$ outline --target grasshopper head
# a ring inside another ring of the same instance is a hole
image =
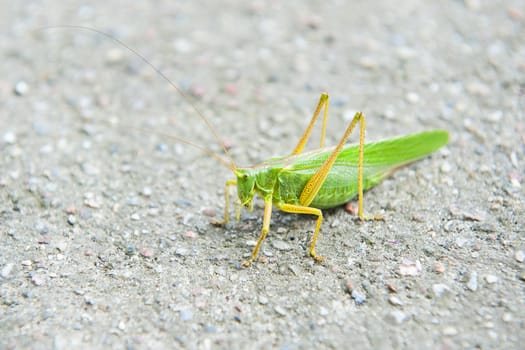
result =
[[[235,173],[237,180],[237,188],[238,196],[243,206],[250,207],[255,191],[255,177],[256,179],[255,173],[249,169],[240,169],[235,169]]]

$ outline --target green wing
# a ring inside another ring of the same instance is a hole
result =
[[[404,136],[365,144],[364,155],[364,168],[371,168],[390,169],[398,167],[424,157],[437,150],[448,143],[448,132],[441,130],[433,130]],[[336,161],[349,166],[357,167],[358,163],[358,145],[351,145],[343,150]]]
[[[375,186],[399,167],[424,157],[430,154],[448,143],[448,132],[441,130],[433,130],[365,144],[363,172],[363,186],[365,190]],[[347,145],[338,157],[322,187],[311,205],[320,208],[327,208],[336,206],[346,202],[357,194],[358,155],[359,145]],[[334,147],[313,151],[285,159],[286,164],[279,177],[281,189],[279,194],[285,202],[295,202],[294,198],[299,196],[302,189],[310,177],[314,174],[333,151]]]

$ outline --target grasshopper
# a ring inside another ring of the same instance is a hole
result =
[[[334,208],[347,202],[358,195],[358,216],[360,220],[382,219],[380,216],[365,216],[363,209],[363,191],[375,186],[400,167],[430,154],[448,143],[448,132],[444,130],[432,130],[366,144],[364,138],[366,119],[363,113],[357,111],[336,147],[324,147],[329,103],[329,94],[322,93],[309,124],[292,152],[285,156],[272,158],[256,165],[245,167],[237,167],[223,142],[205,116],[185,94],[185,93],[142,55],[117,38],[94,28],[72,25],[61,25],[41,29],[70,28],[91,31],[107,37],[136,55],[174,88],[193,108],[209,129],[221,147],[228,160],[206,148],[185,139],[171,135],[164,135],[177,141],[190,145],[212,156],[232,171],[235,178],[226,181],[225,194],[224,219],[217,224],[225,224],[229,221],[230,187],[237,186],[238,203],[237,220],[242,206],[251,208],[254,196],[258,194],[264,201],[264,211],[262,231],[249,259],[241,263],[247,267],[256,260],[262,244],[269,231],[273,206],[282,211],[290,213],[314,215],[317,219],[309,250],[310,255],[318,262],[325,260],[314,251],[323,219],[322,209]],[[322,110],[323,114],[322,128],[319,149],[307,152],[302,151]],[[359,143],[355,145],[346,145],[347,140],[359,122]]]
[[[225,207],[223,224],[228,223],[229,213],[230,193],[229,188],[236,185],[240,206],[251,207],[254,195],[259,195],[264,201],[264,211],[262,231],[249,259],[242,263],[246,267],[256,260],[262,244],[270,229],[270,222],[273,206],[282,211],[290,213],[314,215],[317,219],[310,245],[310,255],[319,263],[325,259],[314,251],[323,219],[322,209],[334,208],[347,202],[358,195],[358,216],[360,220],[382,219],[380,216],[365,216],[363,210],[363,191],[376,185],[398,168],[428,155],[448,143],[448,132],[443,130],[428,131],[366,144],[364,138],[366,119],[363,113],[357,111],[336,147],[324,147],[329,101],[329,95],[323,92],[309,124],[293,151],[287,156],[271,158],[259,164],[240,168],[231,163],[235,179],[227,180],[225,188]],[[307,152],[302,151],[322,110],[323,120],[319,149]],[[347,140],[359,122],[359,145],[346,145]]]

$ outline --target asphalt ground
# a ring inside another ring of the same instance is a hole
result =
[[[525,8],[520,1],[270,1],[174,1],[26,2],[0,1],[0,170],[0,349],[128,348],[133,349],[176,348],[374,348],[519,349],[525,340],[524,196],[525,92]],[[292,152],[323,90],[331,96],[327,144],[335,144],[356,110],[367,113],[367,140],[377,140],[429,129],[448,129],[450,144],[427,158],[402,169],[365,194],[365,211],[384,214],[385,221],[361,223],[343,207],[325,211],[317,252],[327,260],[317,264],[307,254],[315,222],[312,217],[273,212],[270,232],[257,262],[247,269],[239,264],[249,256],[262,226],[262,201],[223,228],[209,224],[222,216],[225,183],[232,173],[212,157],[162,134],[183,137],[222,155],[220,147],[192,104],[208,119],[238,165],[251,165],[273,156]],[[58,25],[82,25],[107,32],[143,55],[190,97],[186,100],[137,56],[103,35],[74,28],[40,29]]]

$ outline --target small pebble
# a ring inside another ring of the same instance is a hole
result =
[[[35,228],[39,233],[44,235],[48,233],[49,233],[49,229],[44,223],[40,222],[38,222],[35,226]]]
[[[198,237],[198,233],[194,231],[189,230],[187,231],[183,234],[184,239],[185,238],[194,239]]]
[[[140,219],[140,215],[137,213],[133,213],[135,214],[132,214],[130,218],[132,219],[130,220],[139,221]]]
[[[261,305],[265,305],[268,304],[269,300],[268,298],[264,296],[260,296],[258,299],[258,301]]]
[[[145,197],[150,197],[152,194],[152,189],[149,187],[144,187],[141,192],[141,194]]]
[[[206,91],[204,87],[200,86],[192,86],[189,91],[191,95],[195,97],[196,98],[202,98],[206,93]]]
[[[327,308],[321,306],[319,309],[319,314],[322,316],[328,316],[331,312],[332,311]]]
[[[436,261],[434,265],[434,271],[437,273],[444,273],[445,269],[445,267],[443,263],[439,261]]]
[[[489,284],[494,284],[494,283],[498,282],[498,277],[493,275],[487,274],[489,275],[485,275],[485,281]]]
[[[403,304],[401,300],[396,296],[392,295],[393,296],[390,296],[388,300],[391,305],[398,306],[402,306]]]
[[[449,173],[452,169],[452,167],[450,163],[448,162],[443,162],[440,168],[441,172],[444,173]]]
[[[419,275],[422,270],[422,266],[420,262],[419,261],[415,261],[415,262],[408,259],[404,259],[400,265],[399,268],[400,274],[404,276],[415,276]]]
[[[278,227],[276,231],[278,235],[279,234],[281,235],[287,233],[288,230],[284,227]]]
[[[359,60],[359,64],[364,68],[372,70],[377,68],[378,66],[378,62],[376,58],[368,56],[362,56]]]
[[[78,210],[77,209],[75,206],[70,206],[65,209],[65,213],[68,214],[72,215],[76,214]]]
[[[389,292],[393,293],[397,293],[397,289],[396,286],[391,283],[387,283],[387,287],[389,291]]]
[[[214,208],[208,207],[206,207],[201,210],[201,212],[202,214],[209,217],[213,217],[216,216],[216,210]]]
[[[189,254],[189,250],[185,248],[177,248],[175,251],[175,255],[180,256],[187,256]]]
[[[476,271],[472,271],[470,274],[469,279],[467,283],[467,287],[469,290],[474,292],[475,291],[478,289],[478,275]]]
[[[467,85],[466,84],[466,89],[470,94],[479,96],[484,97],[489,95],[491,91],[489,86],[480,82],[474,82]]]
[[[86,175],[95,176],[100,174],[100,169],[97,167],[87,162],[84,162],[81,164],[81,168],[82,170]]]
[[[133,196],[127,199],[129,200],[127,201],[128,205],[133,206],[139,206],[141,202],[139,198],[137,196]]]
[[[366,302],[366,296],[360,293],[356,290],[354,290],[351,292],[351,296],[355,301],[356,305],[360,305]]]
[[[46,309],[42,314],[43,319],[46,320],[54,316],[55,316],[55,312],[54,311],[50,309]]]
[[[274,307],[274,311],[279,315],[282,316],[286,316],[287,314],[286,310],[282,307],[278,305]]]
[[[169,149],[168,145],[164,143],[160,143],[156,145],[155,149],[160,152],[163,153],[167,152]]]
[[[238,93],[238,87],[234,84],[226,84],[224,88],[224,91],[228,94],[232,96],[236,96]]]
[[[32,261],[30,260],[25,260],[20,263],[24,266],[30,266],[32,265]]]
[[[71,224],[69,225],[74,226],[76,223],[76,217],[73,215],[68,215],[67,220],[68,224]]]
[[[2,269],[0,273],[1,277],[5,279],[9,278],[10,275],[13,269],[14,265],[13,263],[7,263]]]
[[[456,328],[450,326],[443,328],[443,335],[448,336],[454,336],[458,334],[458,332]]]
[[[458,237],[457,239],[456,237],[455,244],[458,245],[456,246],[461,248],[461,247],[465,246],[465,244],[469,243],[469,240],[466,238],[462,237]]]
[[[357,215],[357,208],[354,204],[354,203],[349,202],[345,204],[345,211],[350,214],[353,215]]]
[[[27,94],[29,90],[29,85],[24,81],[20,81],[16,83],[14,87],[14,93],[19,96],[23,96]]]
[[[406,94],[406,100],[410,103],[414,104],[418,102],[419,102],[420,98],[418,94],[414,92],[410,92]]]
[[[441,297],[450,291],[450,289],[447,285],[443,284],[434,284],[432,287],[432,289],[436,297]]]
[[[193,313],[191,310],[187,309],[181,309],[179,312],[179,314],[181,321],[190,321],[193,317]]]
[[[405,313],[399,310],[393,310],[386,315],[386,320],[391,323],[393,324],[397,324],[398,325],[402,323],[406,320],[408,319],[408,315]]]
[[[301,271],[298,266],[291,264],[289,266],[288,264],[288,268],[295,276],[299,276],[301,275]]]
[[[35,286],[41,286],[45,284],[45,277],[39,274],[35,274],[31,275],[31,280]]]
[[[217,327],[216,327],[212,325],[206,325],[204,328],[205,332],[210,333],[217,333],[218,331]]]
[[[86,200],[85,198],[84,204],[88,207],[94,209],[100,208],[100,204],[101,205],[98,201],[93,198],[87,198]]]
[[[130,255],[128,256],[134,255],[136,251],[135,249],[136,248],[132,246],[128,246],[126,249],[126,255]]]
[[[497,123],[499,123],[503,118],[503,111],[499,110],[497,110],[490,113],[486,116],[486,120],[490,122]]]
[[[123,52],[120,48],[112,48],[106,52],[106,62],[110,64],[114,64],[118,63],[122,61],[124,57],[124,53]]]
[[[15,133],[11,131],[7,131],[3,136],[3,142],[7,144],[13,144],[16,142],[17,138]]]
[[[286,251],[291,249],[291,246],[286,242],[282,240],[277,239],[273,239],[275,240],[272,240],[272,245],[275,249],[283,251]]]
[[[188,40],[184,38],[177,38],[174,42],[174,49],[180,53],[187,53],[192,51],[193,50],[193,46],[191,42]]]
[[[516,260],[521,263],[525,261],[525,252],[521,250],[519,250],[515,252],[515,256],[514,254]]]
[[[63,241],[59,242],[57,242],[55,247],[60,251],[63,252],[67,249],[67,243]]]
[[[480,222],[485,221],[487,214],[483,212],[476,210],[475,210],[471,212],[464,212],[463,214],[464,218],[469,220],[476,221]]]
[[[416,56],[417,55],[417,51],[410,47],[405,46],[397,48],[396,53],[399,58],[405,60],[407,60]]]
[[[154,253],[153,249],[146,247],[142,247],[139,252],[141,256],[148,258],[151,258],[154,254]]]
[[[53,146],[51,144],[47,144],[40,147],[39,152],[40,154],[44,155],[52,153],[54,150]]]
[[[507,9],[508,16],[512,19],[518,21],[520,21],[525,19],[525,12],[523,12],[520,8],[516,7],[512,7]]]

